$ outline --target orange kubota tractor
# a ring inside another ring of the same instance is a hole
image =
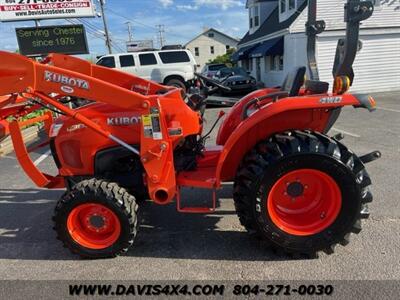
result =
[[[0,96],[0,119],[12,138],[19,163],[36,185],[43,188],[67,188],[66,192],[56,205],[54,218],[55,228],[59,238],[71,251],[84,257],[95,258],[112,257],[127,251],[133,244],[137,229],[138,200],[151,199],[155,204],[166,205],[176,199],[178,211],[186,213],[209,213],[215,210],[215,191],[224,182],[234,181],[234,202],[241,223],[248,230],[268,240],[273,247],[295,254],[313,254],[319,251],[332,253],[335,244],[347,244],[350,233],[360,233],[361,219],[369,216],[367,204],[373,200],[368,187],[372,183],[363,165],[381,156],[377,151],[359,158],[340,142],[341,136],[329,137],[327,133],[335,122],[344,106],[360,107],[374,110],[375,102],[371,96],[347,93],[354,79],[352,65],[357,52],[360,21],[372,16],[373,6],[371,2],[349,0],[346,6],[347,35],[339,43],[336,56],[333,93],[329,92],[329,83],[319,81],[314,52],[316,35],[324,30],[324,21],[316,21],[316,1],[309,1],[309,19],[307,26],[310,80],[305,80],[306,67],[300,67],[288,76],[281,88],[265,89],[250,94],[234,106],[219,129],[216,146],[210,147],[205,146],[206,135],[202,135],[203,115],[207,95],[223,87],[210,79],[197,75],[203,84],[202,93],[184,97],[179,89],[164,86],[121,72],[94,65],[74,57],[52,54],[40,63],[16,54],[0,52]],[[54,159],[59,171],[57,177],[42,173],[32,162],[21,136],[20,127],[43,120]],[[214,190],[213,207],[186,207],[181,203],[180,190],[183,186]],[[39,118],[21,123],[18,118],[43,106],[61,116],[54,118],[49,113]],[[88,102],[72,110],[64,103],[78,100]]]

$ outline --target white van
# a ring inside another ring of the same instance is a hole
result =
[[[100,58],[96,64],[106,67],[119,69],[122,71],[133,74],[142,78],[154,81],[166,85],[179,87],[186,91],[187,88],[195,76],[196,68],[196,62],[190,51],[186,50],[165,50],[163,51],[153,51],[126,53],[105,55]]]

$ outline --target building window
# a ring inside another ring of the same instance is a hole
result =
[[[289,10],[295,9],[296,5],[296,0],[289,0]]]
[[[249,22],[250,29],[253,28],[253,19],[254,18],[250,17],[250,24]]]
[[[277,70],[276,65],[276,63],[275,56],[270,56],[270,70],[273,71]]]
[[[210,46],[210,52],[211,54],[215,54],[215,50],[214,46]]]
[[[248,59],[248,69],[247,67],[248,71],[252,72],[253,70],[253,63],[252,59]]]
[[[282,71],[284,68],[284,57],[281,55],[274,55],[269,57],[270,63],[270,71]]]
[[[285,13],[286,11],[286,0],[280,0],[280,11],[281,13]]]
[[[254,27],[258,27],[260,25],[259,18],[259,8],[260,7],[256,6],[254,8]]]
[[[230,48],[230,45],[226,45],[226,50],[227,52]]]
[[[208,37],[213,38],[214,38],[214,34],[215,33],[211,32],[209,34],[208,32]]]
[[[195,56],[200,56],[199,48],[197,47],[195,47],[194,51],[195,49]]]

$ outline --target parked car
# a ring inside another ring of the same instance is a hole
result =
[[[213,78],[217,73],[220,70],[227,67],[226,64],[208,64],[204,66],[201,72],[202,75],[205,76],[209,78]]]
[[[197,64],[191,52],[187,50],[176,50],[172,51],[152,51],[104,55],[98,60],[96,64],[106,67],[119,69],[122,71],[136,75],[145,79],[151,80],[162,84],[181,88],[186,92],[187,88],[191,85],[195,77],[194,73],[196,72]]]
[[[229,87],[233,92],[248,92],[253,91],[257,89],[257,80],[253,77],[244,69],[239,67],[230,68],[226,67],[219,70],[215,75],[214,79],[218,81],[225,86]]]

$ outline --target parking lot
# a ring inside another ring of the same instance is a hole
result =
[[[346,247],[337,246],[336,253],[330,256],[321,253],[318,259],[295,259],[275,254],[267,248],[265,243],[248,237],[239,223],[235,213],[232,197],[232,186],[228,184],[219,192],[219,209],[214,215],[184,215],[177,213],[174,204],[163,208],[147,202],[142,209],[142,221],[134,248],[124,256],[114,259],[90,261],[75,257],[56,240],[51,220],[55,203],[63,191],[37,190],[20,168],[13,154],[0,158],[0,275],[2,279],[29,279],[46,280],[63,279],[86,280],[100,279],[139,280],[267,280],[275,279],[286,280],[296,279],[301,280],[400,279],[399,255],[400,251],[400,210],[399,201],[400,175],[400,93],[388,93],[381,95],[374,95],[380,108],[372,114],[363,109],[346,108],[331,133],[343,132],[346,136],[344,142],[359,155],[375,150],[381,150],[383,157],[367,166],[373,181],[374,202],[370,206],[371,218],[363,223],[363,230],[358,236],[352,235],[351,243]],[[48,172],[56,172],[51,159],[43,155],[45,151],[31,155],[40,164],[40,168]],[[206,192],[187,190],[184,197],[193,201],[206,199],[211,196]],[[207,127],[211,126],[220,109],[208,109],[207,114]]]

